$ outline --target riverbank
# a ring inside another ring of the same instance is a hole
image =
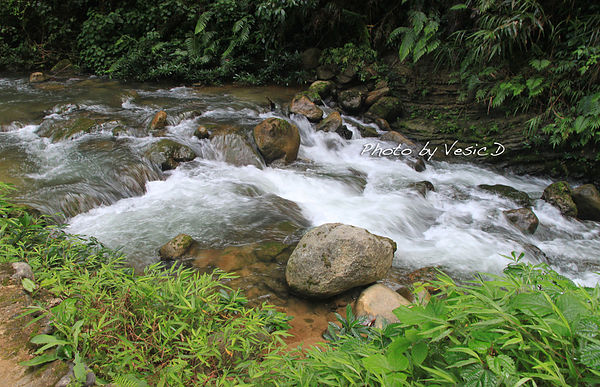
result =
[[[458,285],[443,275],[425,285],[435,293],[429,298],[418,298],[409,308],[400,307],[394,312],[400,322],[380,329],[367,326],[349,312],[327,331],[328,342],[302,352],[291,351],[281,344],[287,329],[288,318],[266,305],[249,309],[243,293],[229,288],[230,273],[203,275],[182,267],[167,269],[154,265],[138,276],[123,265],[119,254],[96,244],[63,234],[44,220],[32,217],[0,197],[0,258],[3,268],[25,256],[26,260],[12,278],[3,277],[0,292],[3,297],[11,292],[21,299],[31,297],[32,301],[12,304],[13,311],[28,304],[33,306],[23,311],[46,327],[32,339],[33,348],[20,341],[15,348],[29,354],[27,379],[40,386],[59,377],[66,367],[61,361],[72,362],[72,370],[65,377],[81,385],[191,385],[287,385],[333,383],[340,385],[456,384],[474,380],[527,384],[578,385],[582,383],[598,384],[597,342],[599,298],[597,289],[579,287],[544,265],[532,266],[514,260],[503,275],[488,280],[476,279],[473,285]],[[0,327],[6,330],[6,322],[11,323],[16,334],[29,338],[16,324],[15,316],[3,316]],[[1,371],[17,375],[17,370],[3,359]],[[416,284],[414,291],[424,291],[424,284]],[[51,374],[47,379],[34,379],[40,374]],[[545,367],[539,367],[541,357],[545,359]],[[41,364],[53,362],[50,368]]]

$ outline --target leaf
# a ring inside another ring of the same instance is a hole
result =
[[[465,4],[456,4],[450,8],[451,11],[462,10],[467,9],[467,5]]]
[[[27,278],[22,278],[21,283],[23,287],[27,292],[32,293],[37,287],[37,286],[31,279]]]
[[[411,353],[414,364],[418,365],[422,364],[424,360],[425,360],[428,354],[428,345],[424,342],[423,341],[416,343],[413,347]]]
[[[552,307],[541,293],[522,293],[517,295],[511,300],[510,304],[512,308],[520,310],[524,313],[530,315],[546,316],[552,313],[553,311]]]
[[[362,363],[365,368],[370,372],[374,374],[384,374],[393,370],[385,356],[380,354],[376,354],[362,359]]]
[[[18,363],[23,366],[34,366],[51,362],[57,359],[58,358],[56,353],[48,353],[50,354],[46,354],[38,356],[32,359],[27,361],[22,362]]]
[[[75,377],[77,381],[84,382],[86,379],[87,372],[85,368],[85,364],[82,360],[79,353],[76,353],[75,355],[73,371]]]

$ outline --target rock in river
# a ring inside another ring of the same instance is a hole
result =
[[[572,198],[576,205],[578,212],[578,216],[580,219],[587,220],[600,221],[600,194],[594,185],[590,184],[586,184],[572,190]]]
[[[313,122],[317,122],[321,120],[323,116],[323,111],[312,102],[307,96],[302,94],[297,94],[291,102],[290,111],[289,112],[306,116],[309,121]]]
[[[174,169],[182,162],[192,161],[196,156],[193,150],[186,146],[169,139],[163,139],[152,144],[146,152],[146,156],[150,159],[160,164],[163,171]]]
[[[382,278],[391,267],[396,244],[391,239],[373,234],[364,229],[353,226],[336,223],[329,223],[314,228],[305,234],[291,255],[286,268],[286,280],[291,289],[296,293],[310,297],[325,298],[333,296],[355,287],[372,283]]]
[[[518,209],[508,210],[503,212],[507,219],[516,227],[522,232],[526,234],[533,234],[536,230],[539,224],[539,220],[533,211],[529,208],[520,208]]]
[[[159,249],[159,254],[162,260],[173,260],[180,259],[184,258],[192,246],[195,242],[193,238],[186,234],[179,234],[164,245]]]
[[[294,161],[297,156],[300,144],[300,137],[298,128],[294,125],[282,119],[276,118],[268,118],[256,126],[253,131],[254,139],[258,148],[266,163],[270,163],[278,159],[283,159],[287,163]]]
[[[531,200],[527,193],[518,190],[512,187],[500,184],[492,185],[483,184],[478,186],[478,188],[494,193],[512,200],[519,204],[523,206],[531,206]]]
[[[559,181],[548,186],[543,192],[542,199],[558,208],[563,215],[575,217],[577,216],[577,208],[571,196],[572,192],[568,183],[564,181]]]

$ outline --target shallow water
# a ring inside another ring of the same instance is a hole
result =
[[[305,228],[329,222],[348,223],[391,238],[398,244],[394,266],[409,269],[440,265],[459,275],[477,271],[499,273],[510,261],[501,255],[525,251],[533,262],[532,245],[540,249],[556,269],[583,284],[594,285],[599,281],[600,229],[598,223],[567,219],[546,202],[535,200],[534,209],[541,223],[533,236],[525,236],[507,222],[501,211],[519,207],[515,203],[477,188],[478,184],[505,184],[524,191],[538,200],[550,179],[504,174],[469,163],[430,162],[420,174],[400,159],[361,155],[364,146],[376,140],[361,137],[349,117],[343,117],[355,136],[353,140],[344,140],[334,133],[317,132],[305,118],[285,115],[283,110],[270,111],[267,96],[283,106],[297,90],[277,88],[196,88],[122,84],[92,79],[73,79],[42,90],[31,86],[23,79],[0,78],[0,178],[15,184],[21,189],[17,199],[49,213],[64,212],[68,217],[68,231],[93,236],[112,248],[122,248],[137,268],[157,260],[157,248],[179,233],[188,233],[208,250],[269,240],[296,242]],[[302,141],[298,162],[285,167],[237,166],[226,162],[222,146],[192,136],[198,125],[233,125],[247,131],[271,115],[290,120],[300,128]],[[165,174],[145,154],[148,145],[166,137],[189,146],[199,157]],[[56,142],[39,135],[40,125],[60,125],[83,116],[100,122],[91,133]],[[160,137],[149,135],[146,127],[159,109],[168,112],[168,125]],[[422,198],[409,184],[427,179],[437,190]],[[120,136],[112,135],[118,126]]]

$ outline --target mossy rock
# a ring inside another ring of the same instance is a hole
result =
[[[196,242],[191,236],[182,233],[173,238],[159,249],[159,254],[162,260],[175,260],[184,258],[192,246]]]
[[[520,191],[512,187],[500,184],[490,185],[483,184],[478,186],[478,188],[488,191],[507,198],[512,200],[518,204],[525,207],[531,206],[531,200],[528,194],[522,191]]]
[[[576,217],[578,212],[577,207],[572,197],[572,191],[568,183],[564,181],[559,181],[548,186],[543,192],[542,199],[558,208],[563,215],[572,217]]]
[[[300,144],[300,137],[298,128],[294,125],[285,120],[277,118],[268,118],[256,126],[253,131],[254,140],[266,163],[270,163],[281,158],[287,163],[293,162],[297,156]]]
[[[316,95],[320,99],[324,99],[330,96],[332,90],[334,86],[334,83],[330,81],[325,81],[319,80],[312,83],[307,91],[312,95]],[[315,100],[312,101],[315,102]]]
[[[65,140],[71,140],[85,134],[93,132],[102,122],[102,120],[97,120],[85,117],[81,117],[65,121],[46,122],[42,123],[37,131],[37,134],[42,137],[50,138],[52,142],[57,142]]]
[[[382,97],[369,108],[367,115],[373,118],[382,118],[391,123],[396,121],[396,119],[402,115],[403,109],[402,103],[399,98],[387,96]]]
[[[293,250],[293,246],[281,242],[275,241],[269,241],[267,242],[263,242],[258,244],[254,251],[254,253],[257,259],[264,262],[271,262],[275,261],[280,262],[286,262]]]
[[[180,163],[190,161],[196,158],[196,154],[192,149],[185,145],[180,144],[170,139],[163,139],[152,144],[145,154],[149,159],[160,164],[161,168],[163,171],[175,169]]]

